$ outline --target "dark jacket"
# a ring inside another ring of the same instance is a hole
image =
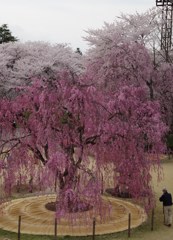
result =
[[[166,192],[158,199],[162,202],[163,202],[163,206],[171,206],[172,204],[172,197],[170,193]]]

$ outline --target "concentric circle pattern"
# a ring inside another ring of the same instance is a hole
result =
[[[54,235],[55,213],[46,209],[45,206],[45,203],[55,201],[55,195],[46,195],[42,196],[31,197],[13,200],[9,202],[3,203],[2,207],[2,211],[0,211],[0,228],[10,231],[14,232],[18,232],[18,216],[21,216],[21,232],[29,234],[50,235]],[[111,197],[105,197],[103,198],[105,205],[111,204],[110,215],[105,218],[104,222],[101,222],[98,216],[94,216],[94,210],[90,210],[83,213],[77,215],[85,214],[84,220],[78,219],[76,217],[76,222],[71,226],[67,219],[62,219],[60,223],[58,223],[57,230],[58,235],[84,236],[92,234],[92,224],[88,225],[87,226],[86,222],[88,218],[92,222],[93,217],[96,217],[96,234],[100,235],[110,233],[122,231],[128,229],[128,217],[131,212],[131,227],[133,228],[138,226],[146,220],[146,215],[143,209],[138,206],[126,201],[125,201]]]

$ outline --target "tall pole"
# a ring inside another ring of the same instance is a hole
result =
[[[161,49],[165,54],[165,58],[166,62],[170,62],[169,53],[172,46],[172,30],[173,12],[173,0],[156,0],[156,6],[161,7],[162,7],[162,17],[161,34]]]

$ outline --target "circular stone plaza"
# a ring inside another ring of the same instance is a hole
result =
[[[49,210],[45,208],[46,203],[55,201],[56,197],[55,195],[45,195],[41,196],[35,196],[23,198],[12,200],[1,205],[0,218],[0,228],[6,230],[13,232],[18,232],[18,219],[21,215],[21,233],[31,234],[46,235],[53,235],[55,227],[55,212]],[[111,204],[110,216],[103,222],[101,222],[99,216],[95,216],[92,209],[79,214],[85,214],[85,219],[93,219],[94,216],[96,221],[95,233],[99,235],[118,232],[128,229],[129,212],[131,217],[131,228],[135,228],[141,224],[146,220],[146,215],[143,209],[137,205],[130,202],[115,198],[111,197],[103,197],[105,204]],[[66,219],[62,219],[58,224],[57,229],[58,229],[57,234],[63,236],[61,235],[78,236],[83,236],[92,235],[92,224],[88,225],[83,221],[81,219],[77,219],[77,224],[71,225],[69,223]]]

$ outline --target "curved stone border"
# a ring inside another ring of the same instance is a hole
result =
[[[20,214],[22,219],[21,224],[21,233],[31,234],[46,235],[54,235],[54,223],[55,213],[46,209],[45,204],[49,201],[55,201],[55,195],[45,195],[41,196],[31,197],[13,200],[2,204],[2,211],[0,211],[0,228],[13,232],[17,232],[18,226],[18,217]],[[128,229],[128,216],[131,212],[131,227],[134,228],[138,226],[143,223],[146,219],[146,215],[143,209],[137,205],[131,203],[126,201],[111,197],[103,197],[104,201],[112,204],[111,213],[111,217],[107,217],[106,221],[102,223],[99,221],[99,217],[96,216],[96,234],[98,235],[112,233],[122,231]],[[68,220],[63,219],[58,225],[58,235],[83,236],[92,235],[92,223],[90,226],[86,225],[86,221],[82,223],[79,219],[78,225],[70,226],[67,221]],[[82,214],[86,214],[85,218],[92,219],[93,215],[92,210]]]

